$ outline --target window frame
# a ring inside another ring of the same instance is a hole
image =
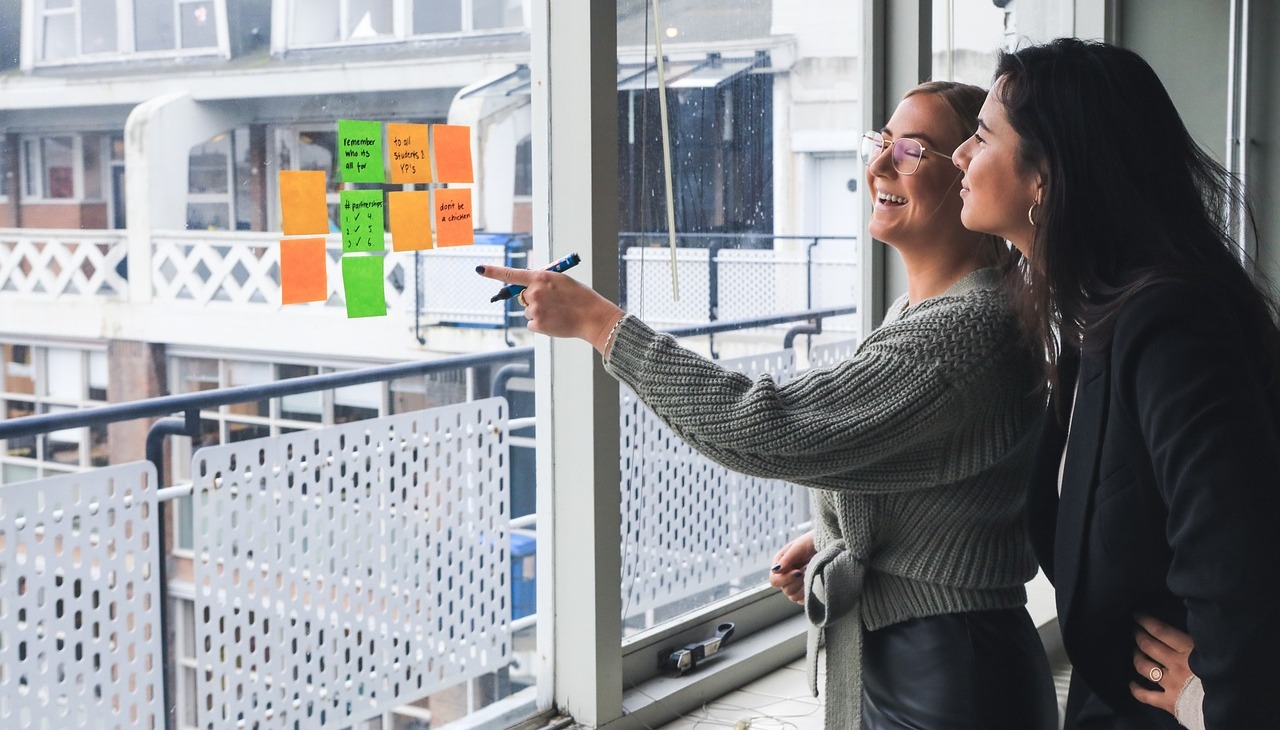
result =
[[[460,28],[455,31],[443,31],[431,33],[415,33],[413,29],[413,15],[414,3],[426,0],[391,0],[392,32],[364,38],[350,38],[352,27],[359,22],[350,16],[352,0],[338,0],[336,24],[338,40],[321,42],[296,42],[294,35],[295,19],[297,15],[297,4],[306,0],[286,0],[284,12],[276,16],[286,19],[284,27],[279,31],[279,50],[338,47],[402,42],[408,40],[447,38],[494,35],[525,31],[529,27],[523,22],[526,13],[522,12],[522,22],[517,26],[504,26],[475,28],[474,0],[452,0],[460,4]],[[533,0],[521,0],[523,11],[526,4]]]
[[[24,55],[23,69],[115,62],[125,59],[166,59],[180,57],[215,56],[228,59],[230,55],[226,0],[169,0],[174,24],[174,47],[139,52],[136,32],[134,26],[136,0],[107,0],[116,4],[116,50],[84,53],[82,33],[82,4],[89,0],[72,0],[69,8],[47,8],[45,0],[24,0],[29,9],[32,22],[23,26],[32,51],[29,56]],[[181,20],[183,6],[210,1],[215,16],[213,20],[216,40],[214,45],[184,48],[182,44]],[[73,41],[74,53],[60,58],[46,58],[47,42],[44,23],[48,17],[71,16],[75,27]]]

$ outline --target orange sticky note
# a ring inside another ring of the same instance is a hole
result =
[[[305,171],[294,170],[279,172],[279,184],[283,231],[285,235],[326,234],[330,231],[326,202],[325,175],[324,171]]]
[[[328,290],[326,270],[327,258],[325,248],[325,238],[306,238],[304,239],[284,239],[280,241],[280,253],[279,257],[282,304],[321,301],[328,300]]]
[[[432,182],[428,135],[429,125],[420,124],[386,123],[386,140],[388,156],[389,182],[394,183],[428,183]]]
[[[443,183],[474,183],[472,163],[470,128],[466,126],[448,125],[432,125],[433,151],[436,163],[437,181]]]
[[[435,219],[437,235],[437,243],[438,247],[469,245],[474,243],[471,190],[466,187],[456,189],[439,189],[435,191]]]
[[[430,223],[431,219],[430,191],[393,191],[388,193],[389,215],[393,251],[406,251],[432,249],[432,244]]]

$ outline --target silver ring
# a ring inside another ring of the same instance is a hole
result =
[[[1153,666],[1150,670],[1148,674],[1149,677],[1152,682],[1159,683],[1163,677],[1163,669],[1158,666]]]

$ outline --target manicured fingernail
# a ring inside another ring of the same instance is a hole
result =
[[[783,565],[779,564],[775,564],[777,565],[772,566],[771,571],[776,573],[781,571]]]
[[[803,571],[796,571],[792,574],[794,578],[798,578],[803,577],[804,574]]]
[[[482,265],[478,265],[475,269],[477,273],[482,274],[485,272],[485,267]]]

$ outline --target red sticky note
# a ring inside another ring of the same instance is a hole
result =
[[[327,259],[325,248],[325,238],[307,238],[305,239],[284,239],[280,241],[280,253],[279,257],[282,304],[321,301],[328,300],[328,290],[326,269]]]
[[[388,193],[389,215],[393,251],[403,251],[432,249],[431,226],[431,204],[429,191],[394,191]]]
[[[329,224],[326,201],[325,176],[324,171],[304,171],[294,170],[279,172],[279,184],[283,231],[285,235],[328,234]]]
[[[389,178],[390,183],[432,183],[431,164],[428,141],[429,135],[429,125],[421,124],[388,123],[386,126]]]
[[[472,164],[470,128],[466,126],[450,125],[432,125],[433,151],[436,163],[437,182],[446,183],[474,183]]]
[[[438,247],[469,245],[474,243],[471,188],[458,188],[456,189],[440,189],[435,191],[435,218],[437,237]]]

